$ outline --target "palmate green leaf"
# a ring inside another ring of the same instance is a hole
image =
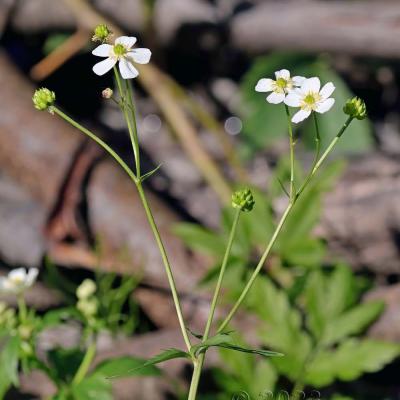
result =
[[[130,356],[121,357],[110,359],[104,361],[97,366],[94,371],[95,374],[101,374],[106,377],[115,376],[121,377],[138,376],[157,376],[161,374],[160,370],[156,367],[154,365],[150,365],[146,367],[142,367],[146,362],[146,360]]]
[[[179,349],[174,348],[170,348],[140,364],[129,370],[125,372],[125,370],[122,375],[114,374],[107,378],[111,379],[119,378],[123,376],[128,376],[139,375],[139,371],[143,369],[143,368],[147,368],[153,366],[162,362],[178,358],[191,358],[190,354],[186,352]]]
[[[321,387],[329,385],[337,379],[345,381],[350,381],[356,379],[364,373],[369,373],[378,371],[384,366],[392,361],[400,355],[400,347],[398,344],[372,340],[368,340],[348,339],[340,344],[338,348],[334,350],[324,351],[320,352],[310,364],[304,381],[308,384],[315,387]]]
[[[324,345],[330,345],[336,343],[346,337],[349,336],[361,333],[366,328],[381,314],[384,308],[384,303],[379,301],[372,301],[360,305],[353,308],[327,323],[326,330],[324,334],[323,341]]]
[[[12,337],[8,338],[4,345],[2,344],[0,356],[0,397],[1,399],[12,385],[18,386],[18,370],[19,350],[20,340],[16,335]]]
[[[173,226],[173,231],[177,236],[181,238],[188,247],[194,250],[209,254],[218,258],[222,258],[224,254],[226,244],[223,238],[222,238],[214,232],[210,230],[204,228],[197,224],[191,223],[180,223]]]
[[[83,380],[78,384],[72,387],[72,393],[74,400],[112,400],[113,398],[111,390],[112,390],[110,381],[101,374],[93,374]]]
[[[334,162],[324,168],[314,177],[309,186],[298,199],[279,236],[276,247],[280,253],[290,254],[290,247],[294,245],[299,241],[303,241],[305,237],[309,237],[313,229],[319,220],[321,213],[321,201],[322,195],[327,192],[340,175],[344,167],[344,162]]]
[[[295,378],[300,372],[304,362],[311,348],[311,339],[307,333],[302,330],[302,317],[299,311],[291,306],[287,295],[284,290],[278,289],[267,277],[259,277],[255,282],[253,287],[248,296],[245,304],[261,319],[261,324],[259,336],[263,344],[267,347],[284,354],[284,357],[270,359],[278,371],[290,377]]]

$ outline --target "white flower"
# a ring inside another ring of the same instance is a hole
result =
[[[272,92],[266,99],[269,103],[276,104],[282,103],[284,100],[286,95],[292,91],[295,87],[299,87],[305,81],[305,77],[297,76],[291,77],[289,70],[283,69],[275,72],[276,80],[265,78],[259,80],[255,88],[256,92]]]
[[[146,48],[138,48],[132,49],[137,40],[136,37],[121,36],[115,40],[114,45],[106,44],[102,44],[92,51],[93,55],[101,57],[107,57],[106,59],[94,65],[93,70],[97,75],[103,75],[113,68],[119,61],[119,68],[122,78],[129,79],[137,77],[139,74],[138,70],[134,67],[133,62],[140,64],[146,64],[149,62],[151,55],[151,51]]]
[[[28,288],[32,286],[35,281],[37,277],[39,272],[37,268],[32,268],[28,270],[24,268],[18,268],[10,271],[7,277],[0,277],[0,292],[16,294],[20,294]]]
[[[300,88],[294,90],[285,98],[285,102],[288,106],[295,107],[300,107],[300,111],[295,114],[292,119],[292,123],[298,123],[309,117],[312,111],[320,113],[324,113],[330,110],[335,101],[333,98],[329,98],[334,91],[335,87],[332,82],[325,84],[320,91],[320,78],[314,77],[304,81]]]

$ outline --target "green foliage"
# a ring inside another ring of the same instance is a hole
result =
[[[162,362],[178,358],[185,358],[190,359],[191,355],[188,353],[179,349],[174,348],[170,348],[165,350],[161,353],[136,366],[132,369],[126,372],[124,376],[129,373],[130,374],[137,375],[139,370],[153,366]]]
[[[11,386],[12,385],[18,386],[18,368],[19,358],[20,340],[18,336],[15,336],[7,338],[5,344],[1,346],[0,361],[0,398],[3,398],[4,395]]]
[[[153,365],[148,365],[147,367],[143,367],[147,360],[130,356],[124,356],[117,358],[109,359],[104,361],[97,366],[94,371],[95,374],[101,374],[108,378],[115,376],[119,377],[140,376],[155,376],[160,375],[160,370]]]
[[[102,374],[93,374],[83,380],[72,388],[72,393],[74,400],[112,400],[113,398],[111,391],[111,384],[109,380],[105,378]]]
[[[211,347],[217,347],[244,353],[260,355],[265,357],[274,356],[282,356],[282,354],[275,352],[266,350],[258,349],[251,349],[241,346],[234,342],[234,340],[230,333],[221,333],[215,335],[200,343],[191,347],[190,353],[196,358],[200,353],[205,351]]]
[[[287,122],[284,108],[269,104],[265,100],[265,95],[254,91],[257,81],[261,78],[274,78],[274,72],[284,67],[290,70],[293,76],[298,75],[309,77],[314,76],[320,77],[322,85],[331,80],[337,88],[333,95],[336,101],[334,107],[319,120],[321,135],[321,143],[323,147],[330,141],[337,132],[339,122],[344,120],[342,108],[348,98],[353,96],[345,83],[341,78],[329,65],[324,59],[310,55],[290,53],[275,53],[271,55],[258,58],[242,80],[241,89],[243,104],[241,112],[244,123],[244,138],[249,150],[261,149],[272,144],[278,138],[285,137],[287,128]],[[371,123],[366,119],[356,124],[352,124],[337,146],[337,151],[355,153],[364,152],[370,149],[372,144]],[[311,120],[299,125],[299,134],[308,148],[314,148],[314,128]]]

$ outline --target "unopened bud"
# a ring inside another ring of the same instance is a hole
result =
[[[108,41],[109,37],[112,35],[112,31],[109,29],[107,25],[103,24],[99,24],[94,30],[94,34],[92,38],[92,41],[95,42],[100,42],[104,43]]]
[[[361,99],[357,97],[353,97],[353,98],[348,100],[343,108],[344,113],[354,118],[361,120],[366,118],[367,116],[367,112],[365,102]]]
[[[108,99],[112,98],[113,94],[113,90],[111,88],[107,88],[102,91],[102,97],[106,99]]]
[[[240,209],[242,211],[248,212],[252,210],[254,206],[255,202],[252,193],[250,189],[247,188],[242,190],[237,191],[232,194],[232,207]]]
[[[77,308],[85,317],[89,319],[97,314],[98,308],[98,302],[96,298],[92,298],[90,299],[83,299],[78,301],[77,304]]]
[[[97,288],[95,283],[93,280],[89,279],[85,279],[79,286],[76,291],[76,296],[77,294],[78,299],[87,299],[95,293]]]
[[[56,97],[54,92],[46,88],[43,88],[36,90],[32,98],[35,108],[42,111],[49,109],[49,107],[51,107],[55,101]]]

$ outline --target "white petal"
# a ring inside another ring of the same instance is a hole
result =
[[[130,49],[135,44],[137,40],[136,37],[120,36],[122,37],[118,37],[115,41],[115,44],[122,44],[126,49]]]
[[[324,113],[330,110],[333,105],[334,105],[336,99],[330,98],[319,103],[316,109],[317,112],[320,113]]]
[[[312,78],[307,79],[302,83],[301,90],[304,94],[305,93],[313,92],[318,93],[320,89],[320,81],[318,77],[314,77]]]
[[[272,92],[266,99],[269,103],[276,104],[282,103],[283,102],[285,98],[285,94],[283,93],[278,93]]]
[[[273,85],[274,81],[272,79],[266,78],[261,78],[257,83],[256,88],[255,86],[255,91],[260,92],[268,92],[273,90]]]
[[[300,110],[293,116],[292,121],[294,123],[298,123],[308,118],[312,111]]]
[[[112,50],[112,46],[108,44],[101,44],[92,51],[92,54],[96,56],[105,57],[109,57],[110,54]]]
[[[136,77],[140,74],[139,73],[136,68],[132,65],[133,64],[124,58],[122,58],[119,63],[119,67],[121,75],[123,79],[131,79]]]
[[[93,70],[97,75],[101,76],[103,75],[113,68],[114,65],[116,64],[117,60],[113,58],[108,58],[98,63],[93,66]]]
[[[284,102],[289,106],[294,107],[299,107],[301,103],[301,98],[297,92],[291,91],[286,97]]]
[[[37,268],[32,268],[30,269],[29,270],[26,279],[26,286],[30,287],[35,281],[37,277],[39,272]]]
[[[294,85],[300,87],[306,79],[305,77],[299,76],[294,76],[292,79]]]
[[[19,280],[24,281],[26,277],[26,272],[25,268],[18,268],[9,272],[8,277],[11,280]]]
[[[327,99],[334,91],[335,89],[335,87],[332,82],[328,82],[330,83],[325,84],[322,88],[320,92],[320,96],[321,95],[323,99]]]
[[[290,77],[290,73],[287,69],[283,69],[278,71],[277,72],[276,70],[275,75],[277,79],[282,78],[286,80],[288,80]]]
[[[137,63],[142,64],[146,64],[150,61],[151,55],[152,54],[150,50],[146,48],[137,48],[128,53],[127,56],[131,58]]]

